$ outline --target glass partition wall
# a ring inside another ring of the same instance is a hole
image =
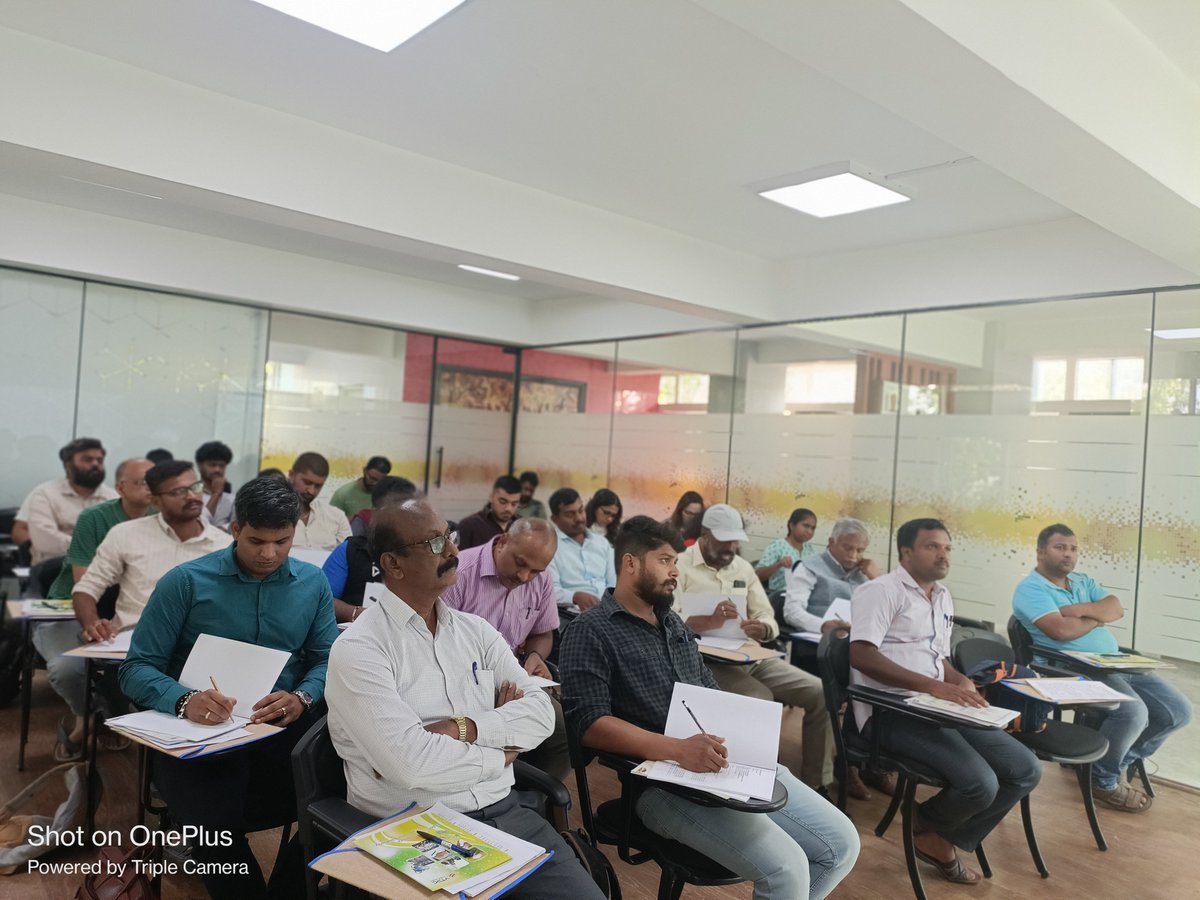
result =
[[[837,320],[722,329],[684,335],[521,349],[0,268],[0,332],[9,340],[4,398],[2,507],[16,507],[33,485],[62,474],[56,449],[78,434],[101,437],[114,461],[161,445],[187,459],[204,440],[221,439],[235,450],[231,481],[240,483],[268,464],[286,470],[299,452],[316,449],[332,461],[328,492],[356,476],[370,455],[389,456],[395,473],[415,481],[449,519],[480,508],[497,474],[532,469],[541,474],[540,498],[567,484],[587,498],[606,485],[621,495],[625,515],[667,516],[687,489],[742,509],[751,539],[744,554],[753,559],[799,506],[818,514],[817,548],[838,516],[854,516],[868,524],[873,559],[894,566],[893,530],[908,517],[936,515],[951,528],[955,548],[948,582],[960,613],[1004,625],[1015,583],[1035,565],[1035,536],[1047,523],[1066,522],[1080,536],[1080,567],[1119,597],[1127,613],[1114,627],[1120,640],[1173,661],[1165,676],[1200,703],[1200,290],[1193,288]],[[1164,776],[1200,786],[1194,724],[1154,758]]]

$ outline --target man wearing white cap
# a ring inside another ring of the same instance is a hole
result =
[[[777,639],[779,632],[773,610],[751,563],[738,555],[740,543],[748,540],[739,511],[726,504],[713,504],[704,512],[700,539],[678,557],[679,574],[676,604],[683,593],[715,593],[747,597],[747,616],[740,626],[748,639],[764,643]],[[833,741],[820,680],[778,657],[744,665],[708,663],[721,689],[760,699],[777,701],[804,712],[800,780],[816,790],[832,782]],[[738,616],[734,602],[721,601],[708,616],[690,616],[685,622],[694,633],[718,629],[724,620]]]

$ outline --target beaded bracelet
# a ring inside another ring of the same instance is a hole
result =
[[[178,702],[176,713],[177,717],[182,719],[186,717],[186,708],[191,699],[201,692],[197,690],[193,690],[184,695],[179,703]]]

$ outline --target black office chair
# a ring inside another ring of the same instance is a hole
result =
[[[837,629],[824,635],[818,649],[818,660],[836,746],[835,773],[839,783],[838,807],[844,810],[846,769],[852,764],[882,773],[896,772],[897,783],[890,805],[874,831],[881,838],[899,809],[902,817],[904,854],[911,883],[917,900],[927,900],[915,853],[913,825],[916,788],[921,784],[941,789],[946,783],[937,772],[916,759],[882,749],[879,739],[881,728],[872,728],[872,739],[862,736],[855,725],[852,707],[847,708],[843,723],[837,722],[837,712],[848,701],[855,699],[872,705],[872,717],[898,715],[942,726],[943,720],[926,716],[907,705],[896,694],[862,687],[850,687],[849,632]],[[1045,871],[1027,814],[1027,807],[1022,806],[1026,837],[1035,864],[1045,877]],[[981,842],[975,853],[983,875],[990,879],[992,870]]]
[[[306,863],[360,830],[376,822],[378,818],[354,807],[346,801],[346,784],[343,763],[337,754],[329,734],[327,716],[322,716],[292,749],[291,761],[296,791],[297,830]],[[515,788],[521,796],[521,804],[535,809],[551,822],[557,816],[564,817],[571,800],[569,793],[560,781],[517,759],[513,766]],[[316,900],[320,875],[306,866],[305,878],[307,900]],[[343,885],[337,885],[334,893],[339,893]]]
[[[1039,759],[1056,763],[1073,768],[1076,774],[1088,819],[1098,848],[1103,851],[1107,846],[1096,816],[1091,779],[1092,764],[1107,752],[1109,742],[1092,728],[1051,719],[1041,732],[1015,732],[1013,736],[1037,755]],[[1010,646],[993,641],[975,638],[961,642],[952,651],[951,661],[959,671],[966,672],[988,659],[1004,663],[1016,662],[1016,655]],[[1033,835],[1029,794],[1021,799],[1023,821],[1027,828],[1027,837],[1038,868],[1044,878],[1049,876],[1036,847],[1036,841]]]
[[[637,761],[606,753],[596,754],[579,746],[573,727],[568,723],[568,742],[571,761],[576,777],[581,816],[585,829],[596,843],[616,846],[621,859],[631,865],[640,865],[653,860],[661,869],[657,900],[678,900],[686,885],[702,886],[731,885],[743,882],[744,878],[683,843],[661,836],[647,828],[636,815],[636,803],[642,792],[650,787],[671,791],[702,805],[727,807],[758,813],[777,811],[787,804],[787,790],[777,781],[771,802],[723,800],[707,793],[663,782],[649,782],[645,777],[633,774]],[[617,772],[621,787],[621,797],[593,808],[586,769],[593,758],[598,758],[601,764]]]
[[[951,632],[951,650],[961,642],[976,639],[997,642],[1006,648],[1010,647],[1008,641],[1003,635],[996,633],[989,624],[967,619],[962,619],[954,617]]]
[[[1007,623],[1008,634],[1017,662],[1043,674],[1055,676],[1077,676],[1094,677],[1098,670],[1094,667],[1089,667],[1060,652],[1038,647],[1036,653],[1046,662],[1035,662],[1032,636],[1015,615]],[[1102,704],[1091,704],[1075,708],[1075,715],[1078,722],[1091,728],[1098,729],[1104,715],[1115,707]],[[1153,798],[1155,793],[1145,768],[1144,760],[1138,760],[1128,767],[1126,774],[1127,780],[1132,783],[1135,777],[1139,779],[1147,796]],[[1120,652],[1137,653],[1129,648],[1119,647]],[[1097,835],[1099,844],[1101,839],[1097,828]]]

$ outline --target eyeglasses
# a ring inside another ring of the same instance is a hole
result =
[[[158,492],[156,496],[168,497],[175,500],[181,500],[190,493],[195,494],[203,493],[204,487],[204,482],[200,480],[188,486],[177,488],[167,491]]]
[[[437,556],[442,554],[445,548],[447,542],[458,545],[459,535],[456,529],[430,539],[406,545],[402,545],[399,549],[405,549],[427,543],[433,555]]]

